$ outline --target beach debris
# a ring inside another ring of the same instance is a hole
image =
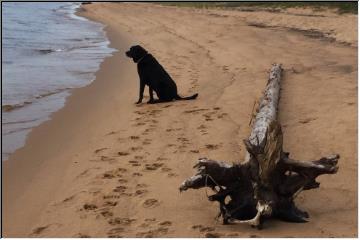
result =
[[[278,104],[280,97],[280,85],[283,71],[280,64],[273,64],[264,94],[260,100],[252,124],[252,130],[249,138],[244,140],[246,151],[245,160],[241,163],[230,164],[205,158],[200,158],[195,166],[197,173],[183,182],[180,187],[180,193],[189,189],[197,189],[209,186],[215,193],[207,198],[211,201],[219,201],[220,211],[218,217],[222,217],[224,224],[231,223],[244,223],[261,229],[265,218],[276,218],[290,222],[307,222],[308,213],[299,209],[295,204],[294,200],[301,191],[317,188],[321,184],[315,180],[321,174],[335,174],[338,169],[337,163],[340,156],[336,154],[311,161],[299,161],[290,158],[288,152],[283,151],[283,135],[280,124],[277,118]]]

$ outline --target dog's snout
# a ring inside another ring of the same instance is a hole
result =
[[[130,51],[126,51],[125,53],[127,57],[130,57]]]

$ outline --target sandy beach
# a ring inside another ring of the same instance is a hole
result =
[[[105,30],[113,48],[119,50],[105,60],[96,74],[96,80],[87,86],[73,91],[64,108],[52,115],[50,120],[42,124],[31,132],[24,147],[16,151],[3,165],[3,236],[8,237],[357,237],[357,167],[357,14],[312,13],[307,9],[298,9],[280,13],[263,11],[253,12],[184,8],[135,3],[95,3],[83,7],[78,14],[106,25]],[[215,219],[218,209],[217,204],[208,201],[206,190],[188,191],[180,194],[178,188],[182,181],[194,174],[193,166],[200,156],[232,163],[243,161],[246,151],[242,141],[250,132],[249,124],[254,103],[261,95],[266,83],[269,69],[274,62],[282,63],[285,72],[282,84],[279,117],[284,133],[284,150],[290,152],[295,159],[312,160],[333,153],[341,155],[338,174],[319,176],[320,189],[302,192],[295,202],[311,215],[308,223],[298,224],[269,220],[262,231],[240,224],[223,225]],[[150,105],[144,103],[136,106],[139,82],[135,64],[123,54],[129,47],[139,43],[153,54],[175,80],[181,95],[189,95],[198,91],[199,97],[194,101],[180,101]]]

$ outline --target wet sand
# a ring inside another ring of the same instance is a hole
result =
[[[248,21],[244,12],[179,8],[140,4],[97,3],[86,6],[81,15],[106,24],[106,31],[112,46],[120,51],[105,60],[91,85],[74,91],[63,109],[52,115],[52,119],[32,131],[25,146],[10,157],[3,165],[3,232],[5,236],[61,237],[212,237],[357,237],[357,48],[354,44],[353,33],[348,33],[350,39],[345,45],[343,40],[330,41],[322,37],[313,38],[283,26],[259,27]],[[281,62],[285,71],[281,94],[279,118],[284,131],[284,150],[290,152],[294,159],[312,160],[333,153],[341,154],[339,173],[320,177],[320,189],[300,193],[296,201],[299,206],[310,213],[310,222],[303,224],[287,223],[275,220],[266,222],[264,230],[259,231],[246,225],[224,225],[214,220],[218,209],[217,204],[207,201],[206,190],[190,191],[180,194],[178,188],[182,181],[194,173],[192,167],[200,156],[236,163],[244,158],[245,150],[242,141],[250,132],[249,122],[254,103],[261,95],[267,80],[267,72],[273,62]],[[124,56],[124,51],[132,44],[141,44],[153,54],[176,81],[181,96],[199,92],[199,98],[194,101],[181,101],[152,105],[142,104],[138,106],[134,104],[138,96],[138,78],[135,64]],[[268,12],[258,12],[257,18],[268,22]],[[309,16],[298,16],[297,21],[308,21]],[[356,29],[356,20],[347,23]],[[274,19],[279,18],[279,13],[271,13]]]

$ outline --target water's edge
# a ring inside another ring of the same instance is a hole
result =
[[[13,140],[8,142],[6,141],[6,137],[2,136],[2,162],[10,159],[12,154],[19,149],[23,148],[26,144],[29,134],[36,128],[48,121],[52,121],[52,115],[65,107],[69,97],[72,95],[74,90],[86,87],[92,83],[96,79],[95,75],[106,58],[113,56],[117,49],[110,47],[110,42],[105,30],[106,25],[81,16],[77,14],[83,10],[80,3],[69,15],[73,18],[78,20],[92,22],[101,25],[101,31],[102,35],[105,39],[103,43],[106,47],[111,52],[102,58],[98,63],[95,71],[91,72],[92,78],[87,83],[77,87],[65,88],[60,91],[39,96],[44,100],[37,103],[26,102],[21,106],[13,105],[15,106],[11,106],[2,105],[2,113],[8,113],[17,114],[23,107],[28,108],[27,111],[31,113],[31,106],[39,107],[48,111],[43,112],[44,116],[33,116],[31,120],[11,122],[13,121],[5,121],[2,117],[2,130],[8,126],[8,125],[21,124],[21,127],[19,131],[9,133],[13,135]],[[12,147],[6,147],[7,144],[14,146]],[[43,106],[47,104],[49,106]],[[9,151],[6,149],[12,149]]]

